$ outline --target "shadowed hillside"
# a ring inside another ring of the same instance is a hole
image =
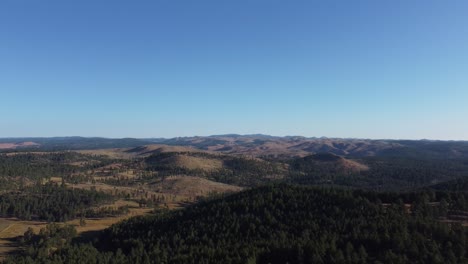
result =
[[[468,260],[466,251],[468,231],[455,222],[450,225],[437,220],[441,215],[447,214],[445,207],[433,207],[429,204],[449,198],[448,193],[440,193],[430,198],[429,193],[398,194],[302,187],[283,185],[277,185],[254,189],[218,199],[204,202],[173,212],[161,212],[152,216],[133,218],[114,225],[100,234],[94,245],[65,243],[74,235],[66,236],[61,232],[56,235],[33,235],[26,241],[33,247],[25,255],[10,259],[5,263],[47,263],[52,260],[61,260],[65,263],[75,263],[80,261],[88,263],[170,263],[178,264],[215,263],[256,263],[261,264],[310,263],[464,263]],[[411,214],[402,203],[403,198],[411,207]],[[46,254],[41,254],[54,246],[56,250]],[[56,237],[61,238],[62,244],[54,243]]]
[[[336,155],[357,157],[376,156],[443,159],[450,158],[468,158],[468,142],[464,141],[399,140],[379,140],[357,139],[323,138],[309,138],[297,136],[278,137],[263,135],[218,135],[203,137],[183,137],[167,139],[141,139],[127,138],[119,139],[97,138],[71,137],[47,138],[0,138],[0,151],[11,151],[16,149],[47,150],[74,150],[114,148],[126,148],[127,153],[137,155],[147,155],[154,152],[183,152],[200,150],[230,154],[263,157],[280,157],[284,158],[301,157],[318,153],[331,153]],[[191,148],[177,148],[177,146]]]
[[[219,182],[243,186],[254,186],[269,182],[272,180],[285,177],[287,171],[284,164],[276,162],[271,162],[259,159],[248,157],[243,157],[226,155],[212,154],[204,152],[167,152],[152,155],[144,159],[148,170],[153,171],[157,171],[157,176],[183,175],[196,176]]]

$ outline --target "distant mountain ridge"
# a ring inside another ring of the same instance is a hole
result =
[[[70,137],[36,138],[32,137],[24,138],[0,138],[0,150],[7,151],[18,149],[26,149],[46,151],[53,150],[105,149],[110,148],[132,148],[155,144],[175,146],[184,146],[197,149],[228,154],[245,155],[260,157],[302,157],[317,153],[331,153],[335,155],[360,157],[369,156],[387,156],[420,158],[468,158],[468,141],[405,140],[382,140],[315,137],[310,138],[299,136],[288,136],[282,137],[259,134],[245,135],[227,134],[223,135],[166,138],[147,138],[143,139],[131,138],[121,138],[117,139],[96,137]]]
[[[69,150],[90,149],[113,148],[118,148],[135,147],[151,143],[153,142],[140,139],[126,138],[117,139],[96,137],[84,137],[74,136],[72,137],[56,137],[46,138],[42,137],[14,138],[0,138],[0,144],[15,143],[19,146],[3,149],[15,149],[22,148],[20,149],[42,150],[46,151],[53,150]],[[22,146],[21,145],[22,142],[30,142],[35,143]]]

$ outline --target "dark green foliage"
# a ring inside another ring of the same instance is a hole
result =
[[[463,177],[465,178],[461,178],[454,180],[446,182],[445,182],[431,186],[431,188],[438,190],[452,191],[461,192],[468,192],[468,177]]]
[[[351,176],[352,171],[347,171],[340,167],[339,162],[341,157],[328,153],[324,153],[320,154],[312,155],[306,157],[293,159],[289,161],[289,180],[295,183],[306,184],[325,184],[334,183],[341,178]]]
[[[44,178],[72,173],[80,169],[76,166],[66,164],[75,160],[80,154],[76,153],[72,153],[51,153],[45,154],[25,153],[9,155],[5,154],[0,154],[0,176],[18,177],[17,176],[33,179],[38,178]]]
[[[383,189],[405,189],[418,188],[422,186],[427,186],[432,184],[467,176],[468,168],[468,164],[467,160],[457,159],[413,159],[391,158],[386,159],[382,158],[367,158],[363,160],[370,166],[371,170],[362,173],[362,176],[370,180],[368,182],[373,182],[376,187]]]
[[[113,241],[113,244],[105,244],[113,248],[121,248],[128,254],[142,243],[146,251],[153,259],[171,263],[244,263],[248,259],[256,259],[258,263],[307,263],[324,262],[328,263],[343,261],[353,263],[381,261],[387,264],[390,259],[404,262],[425,263],[432,259],[445,259],[453,253],[459,261],[466,260],[463,251],[447,253],[446,242],[458,244],[463,242],[467,235],[466,230],[454,225],[451,229],[445,224],[434,221],[431,214],[413,216],[408,214],[401,205],[395,203],[385,206],[378,202],[371,202],[366,196],[373,194],[339,190],[296,187],[282,185],[261,188],[190,208],[186,210],[159,217],[137,218],[112,227],[103,237],[101,241]],[[408,249],[414,243],[419,250],[428,248],[432,250],[414,254]],[[423,195],[414,194],[414,200]]]
[[[466,177],[468,170],[468,161],[463,159],[412,159],[388,157],[370,157],[362,158],[357,161],[368,166],[369,170],[352,171],[340,170],[336,163],[319,161],[313,156],[295,159],[289,162],[289,181],[301,184],[331,184],[359,188],[365,188],[379,190],[410,190],[432,185],[436,183],[452,180],[459,178]]]
[[[448,224],[441,221],[468,220],[468,201],[467,182],[468,161],[462,158],[442,159],[438,155],[445,147],[441,145],[428,144],[426,151],[437,153],[424,158],[400,158],[389,152],[386,156],[360,157],[357,161],[370,167],[369,171],[344,171],[335,164],[343,158],[330,154],[319,154],[297,159],[264,161],[252,158],[200,153],[165,153],[155,154],[145,159],[136,159],[125,164],[125,168],[139,171],[136,178],[108,178],[107,183],[133,185],[154,181],[155,177],[163,178],[169,175],[194,175],[221,182],[245,186],[257,186],[277,180],[286,180],[294,183],[330,185],[352,187],[347,190],[280,185],[268,186],[217,199],[207,199],[198,204],[179,211],[158,213],[154,216],[135,218],[116,225],[105,231],[95,244],[74,244],[60,235],[37,236],[29,232],[24,235],[25,249],[24,256],[11,257],[6,263],[317,263],[467,263],[467,230],[457,223]],[[88,176],[85,172],[115,161],[101,157],[65,152],[61,153],[0,155],[0,183],[4,190],[0,195],[0,215],[25,219],[42,219],[50,221],[62,221],[80,217],[85,226],[84,217],[99,217],[125,213],[128,208],[110,209],[96,206],[113,201],[111,196],[95,191],[74,190],[52,184],[31,186],[10,183],[13,177],[36,181],[53,176],[61,176],[69,182],[73,179],[80,181],[78,173]],[[187,155],[221,160],[224,168],[211,171],[185,169],[164,161],[175,155]],[[354,188],[382,190],[413,190],[407,193],[385,192],[371,192]],[[101,176],[113,176],[118,169],[92,172]],[[70,165],[76,162],[83,162],[82,166]],[[409,153],[412,149],[399,149]]]
[[[17,217],[24,220],[39,219],[53,222],[71,220],[81,214],[86,210],[90,211],[90,207],[105,203],[111,203],[114,199],[111,195],[101,192],[91,190],[75,189],[71,189],[51,183],[27,188],[21,192],[9,192],[0,195],[0,216],[5,217]]]
[[[137,159],[133,161],[117,161],[125,164],[126,168],[139,170],[138,181],[143,182],[150,182],[157,178],[162,178],[172,175],[180,175],[197,176],[224,183],[250,187],[278,181],[284,181],[301,184],[312,185],[325,184],[379,190],[411,190],[444,182],[468,176],[468,159],[441,159],[403,158],[387,156],[365,157],[352,160],[367,166],[370,170],[347,168],[344,164],[346,159],[329,153],[321,153],[301,158],[268,160],[263,160],[255,158],[242,156],[219,155],[199,152],[169,152],[167,153],[157,153],[141,160]],[[176,156],[189,156],[218,160],[224,164],[222,168],[209,170],[199,169],[190,169],[173,162]],[[109,177],[102,182],[114,185],[133,185],[138,184],[134,179]],[[73,175],[67,178],[67,182],[86,181],[86,176]],[[112,161],[104,159],[97,163],[87,165],[86,169],[93,169],[93,166],[102,166]],[[108,175],[103,174],[99,176],[112,176],[112,172],[108,171]],[[77,170],[81,168],[73,168]]]
[[[154,154],[145,159],[147,166],[147,170],[153,171],[157,171],[160,177],[171,175],[181,175],[200,176],[212,180],[229,184],[233,184],[243,186],[257,186],[261,184],[271,182],[272,178],[279,176],[284,176],[286,171],[283,165],[279,163],[265,161],[248,157],[241,157],[192,152],[170,152],[168,153],[162,153]],[[215,159],[222,161],[223,168],[210,171],[195,169],[189,169],[166,162],[167,159],[179,155],[183,155],[206,158]]]
[[[459,224],[450,225],[436,221],[431,213],[423,213],[431,201],[443,194],[425,192],[402,195],[391,193],[382,194],[370,192],[280,185],[274,185],[251,190],[219,199],[204,202],[179,211],[165,212],[152,216],[133,218],[115,225],[103,232],[96,244],[97,250],[89,245],[77,245],[65,247],[48,256],[40,256],[29,262],[28,256],[14,258],[15,263],[76,263],[79,255],[90,263],[359,263],[464,263],[468,261],[466,252],[468,231]],[[409,213],[401,203],[405,198],[414,203],[415,213]],[[38,256],[32,251],[29,256]],[[383,205],[382,200],[390,203]]]
[[[63,177],[67,179],[73,179],[72,174],[80,172],[84,172],[98,167],[103,166],[115,161],[109,159],[102,156],[86,155],[75,152],[51,152],[49,153],[26,153],[4,154],[0,154],[0,179],[11,179],[17,177],[36,181],[44,178],[57,177]],[[71,163],[83,163],[80,167]]]
[[[116,208],[114,207],[102,207],[95,209],[87,209],[83,214],[83,216],[85,216],[89,218],[93,218],[110,217],[120,215],[128,214],[129,212],[129,207],[127,206],[121,206]]]
[[[234,184],[244,186],[257,186],[261,184],[271,182],[275,178],[282,177],[286,171],[281,164],[244,157],[233,157],[224,160],[224,165],[226,169],[213,173],[210,177],[211,179],[230,184]]]
[[[149,140],[129,138],[116,139],[93,137],[54,137],[52,138],[13,138],[15,139],[7,138],[0,138],[0,143],[23,142],[31,141],[39,144],[38,146],[30,147],[23,147],[19,149],[23,151],[30,149],[30,150],[51,151],[75,150],[90,149],[117,148],[135,147],[156,142],[158,140]]]
[[[71,263],[126,263],[124,256],[117,254],[107,254],[99,253],[96,248],[86,244],[75,246],[71,246],[71,242],[76,236],[76,231],[74,227],[69,225],[62,226],[55,224],[51,224],[40,230],[39,234],[34,234],[31,229],[25,232],[23,239],[23,243],[25,247],[24,256],[12,256],[3,263],[8,264],[46,263],[48,264]]]
[[[378,153],[378,156],[385,157],[393,157],[413,159],[468,159],[468,141],[447,141],[415,140],[396,140],[392,143],[397,143],[401,145],[401,147],[392,148],[384,150]]]
[[[307,160],[313,160],[327,162],[338,161],[342,158],[338,156],[330,153],[317,153],[317,154],[305,157],[304,159]]]

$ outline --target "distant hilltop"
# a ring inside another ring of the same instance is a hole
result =
[[[38,151],[99,149],[120,148],[132,148],[156,144],[162,145],[190,147],[196,149],[227,154],[244,155],[259,157],[302,157],[317,153],[331,153],[335,155],[360,157],[365,156],[384,156],[436,158],[468,158],[468,141],[407,140],[389,140],[385,139],[379,140],[343,138],[309,138],[301,136],[288,136],[282,137],[259,134],[247,135],[227,134],[221,135],[167,138],[147,138],[143,139],[133,138],[122,138],[118,139],[95,137],[62,137],[40,138],[0,138],[0,152],[25,150]]]
[[[0,143],[0,150],[3,149],[12,149],[30,147],[34,147],[39,146],[39,144],[31,141],[25,141],[21,142],[16,142],[4,143]]]

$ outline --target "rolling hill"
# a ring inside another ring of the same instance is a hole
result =
[[[242,155],[260,157],[281,158],[302,157],[312,154],[326,152],[342,156],[358,157],[377,156],[444,159],[449,158],[468,158],[468,142],[464,141],[401,140],[381,140],[326,138],[309,138],[298,136],[279,137],[264,135],[238,135],[231,134],[201,137],[182,137],[167,139],[143,139],[127,138],[119,139],[97,138],[71,137],[43,138],[0,138],[0,146],[3,146],[3,151],[13,150],[19,147],[38,151],[63,150],[91,150],[117,148],[122,149],[127,147],[129,152],[146,152],[150,153],[152,148],[163,148],[162,145],[173,146],[190,147],[191,151],[196,149],[227,154]],[[141,147],[155,144],[157,146]]]
[[[436,220],[444,212],[430,208],[426,193],[414,193],[410,195],[382,194],[370,192],[282,185],[273,185],[250,190],[218,199],[206,201],[183,209],[170,212],[163,211],[151,216],[132,218],[115,225],[101,233],[93,245],[68,242],[73,234],[66,236],[67,226],[62,229],[55,227],[56,233],[44,232],[29,239],[31,249],[23,255],[8,259],[6,263],[171,263],[177,264],[204,263],[256,263],[261,264],[308,263],[465,263],[467,259],[466,247],[468,238],[468,231],[459,224],[449,224]],[[414,213],[409,213],[400,200],[406,196]]]

